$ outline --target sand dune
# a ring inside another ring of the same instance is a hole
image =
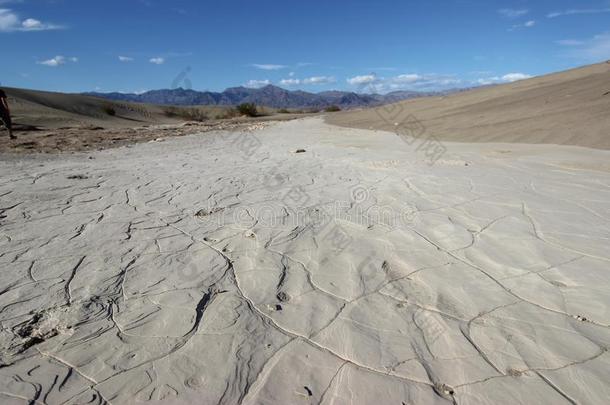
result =
[[[124,102],[111,101],[100,98],[76,94],[70,94],[11,88],[4,88],[8,96],[17,129],[26,129],[30,126],[45,128],[85,127],[96,126],[107,128],[130,128],[144,125],[161,124],[172,124],[184,122],[187,118],[185,116],[171,115],[172,111],[178,112],[192,110],[196,110],[212,119],[227,112],[228,107],[174,107]]]
[[[444,97],[418,99],[376,109],[341,113],[329,117],[328,122],[338,125],[369,129],[395,130],[395,124],[401,125],[414,117],[422,123],[428,134],[446,141],[471,142],[513,142],[539,144],[577,145],[594,148],[610,149],[610,63],[601,63],[586,67],[498,86],[477,89]]]
[[[390,133],[336,127],[313,118],[273,124],[255,132],[215,132],[84,154],[19,157],[4,156],[0,161],[0,324],[0,395],[2,403],[88,403],[351,404],[496,404],[600,404],[607,403],[610,335],[609,264],[610,177],[607,151],[561,146],[444,143],[446,151],[432,161],[425,150]],[[526,81],[509,88],[531,87]],[[484,94],[504,89],[479,90]]]
[[[132,103],[115,103],[98,98],[74,94],[68,94],[19,89],[7,88],[5,90],[9,98],[16,125],[41,127],[46,128],[61,128],[78,126],[127,127],[153,123],[171,123],[177,121],[168,119],[157,106],[143,105]],[[107,112],[109,107],[115,110],[115,115],[111,115]]]

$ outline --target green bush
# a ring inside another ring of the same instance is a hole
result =
[[[242,103],[236,107],[236,109],[241,115],[245,115],[251,117],[255,117],[258,115],[258,111],[256,105],[253,103]]]
[[[341,111],[341,108],[335,105],[332,105],[325,108],[325,112],[336,112]]]
[[[280,109],[276,112],[282,114],[286,114],[290,113],[290,111],[284,108]]]

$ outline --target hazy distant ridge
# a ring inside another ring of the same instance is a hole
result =
[[[137,102],[151,104],[178,105],[204,105],[227,106],[248,102],[275,108],[318,108],[336,105],[343,108],[372,106],[395,102],[414,98],[446,94],[454,91],[436,92],[396,91],[384,95],[376,94],[365,94],[341,91],[329,91],[318,93],[312,93],[298,90],[292,91],[272,85],[256,89],[243,87],[229,88],[222,92],[198,91],[183,88],[173,89],[153,90],[141,94],[125,93],[106,93],[90,92],[85,94],[113,100]]]

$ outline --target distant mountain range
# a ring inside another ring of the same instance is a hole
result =
[[[322,108],[335,105],[343,109],[359,107],[366,107],[391,103],[413,98],[443,95],[462,90],[463,89],[438,92],[396,91],[384,95],[376,94],[364,94],[340,91],[327,91],[319,93],[311,93],[299,90],[293,91],[270,85],[260,88],[253,88],[239,87],[229,88],[222,92],[198,91],[180,88],[174,89],[154,90],[139,94],[127,93],[107,93],[89,92],[84,94],[113,100],[166,105],[199,105],[232,106],[244,103],[252,103],[273,108]]]

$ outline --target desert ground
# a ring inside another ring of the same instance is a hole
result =
[[[425,141],[406,138],[399,133],[335,127],[318,117],[265,124],[255,128],[194,134],[98,151],[43,155],[4,154],[0,162],[0,240],[1,402],[5,404],[161,403],[288,404],[568,403],[603,404],[610,395],[607,374],[610,364],[609,260],[610,177],[609,152],[581,147],[500,143],[442,143],[442,153],[430,153]]]
[[[326,116],[272,120],[168,121],[165,113],[137,118],[138,108],[117,106],[113,116],[98,115],[103,102],[88,97],[81,100],[50,94],[8,92],[12,99],[22,100],[17,119],[43,128],[21,127],[17,143],[0,137],[0,403],[5,404],[371,404],[606,404],[609,398],[610,340],[610,221],[609,64],[598,64],[569,72],[447,96],[410,101],[373,110],[343,112]]]

